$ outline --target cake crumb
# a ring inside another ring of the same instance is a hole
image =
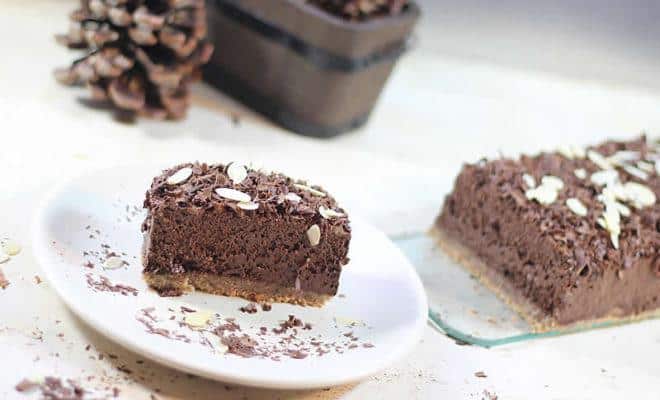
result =
[[[253,314],[257,312],[258,311],[255,303],[254,303],[251,302],[246,305],[239,308],[240,311],[244,313]]]

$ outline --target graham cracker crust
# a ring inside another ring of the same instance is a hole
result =
[[[610,310],[611,314],[604,317],[583,320],[569,324],[560,324],[550,315],[545,312],[527,298],[520,294],[517,289],[507,280],[483,262],[474,252],[463,245],[438,227],[434,225],[429,233],[435,240],[438,245],[447,255],[466,269],[522,318],[528,323],[534,332],[541,333],[560,328],[565,331],[577,330],[601,323],[620,323],[637,321],[660,316],[660,309],[652,310],[632,315],[622,316],[617,314],[620,310]]]
[[[321,307],[333,296],[310,292],[306,292],[292,288],[285,288],[275,284],[247,280],[240,278],[224,276],[203,272],[187,272],[182,274],[176,274],[144,273],[144,278],[148,284],[162,295],[177,296],[197,290],[202,292],[219,295],[244,298],[256,302],[276,302],[296,304],[302,306]]]
[[[433,227],[430,232],[431,235],[439,246],[447,255],[466,269],[474,276],[485,286],[495,293],[502,301],[510,307],[526,321],[537,332],[549,330],[556,326],[555,322],[538,307],[526,298],[516,294],[516,290],[514,286],[495,271],[487,266],[477,255],[457,241],[452,238],[438,227]]]

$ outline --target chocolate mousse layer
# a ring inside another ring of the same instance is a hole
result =
[[[234,163],[229,165],[190,163],[168,169],[154,179],[144,204],[148,214],[144,223],[144,275],[149,284],[163,295],[178,295],[194,289],[217,294],[243,297],[255,301],[278,301],[317,306],[336,294],[342,267],[346,264],[351,232],[347,215],[321,187],[308,185],[276,173],[269,174]]]
[[[435,223],[434,232],[443,248],[515,308],[538,330],[605,319],[640,318],[656,312],[660,305],[660,206],[657,200],[660,194],[660,146],[643,138],[626,142],[611,141],[591,148],[568,147],[555,152],[523,157],[517,160],[501,159],[464,166]]]

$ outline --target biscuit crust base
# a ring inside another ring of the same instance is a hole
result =
[[[561,324],[551,315],[545,312],[528,299],[520,294],[513,285],[494,269],[490,268],[472,251],[453,238],[439,227],[434,226],[429,233],[441,249],[451,258],[462,266],[485,286],[495,293],[499,298],[525,320],[536,333],[545,332],[560,328],[565,331],[578,330],[582,328],[588,328],[594,324],[607,323],[620,323],[637,321],[660,316],[660,309],[651,310],[631,315],[622,315],[623,311],[617,308],[613,309],[604,317],[582,320],[574,323],[566,324]]]
[[[149,286],[156,290],[162,296],[178,296],[195,290],[211,294],[244,298],[253,302],[266,303],[276,302],[296,304],[304,306],[321,307],[333,296],[310,292],[306,292],[292,288],[287,288],[274,284],[246,280],[242,278],[231,277],[202,272],[187,272],[182,274],[144,273],[144,277]]]

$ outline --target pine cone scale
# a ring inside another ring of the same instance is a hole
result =
[[[118,107],[127,110],[136,111],[145,106],[146,96],[144,89],[140,85],[133,80],[127,84],[118,79],[116,79],[111,81],[108,87],[108,95]]]

